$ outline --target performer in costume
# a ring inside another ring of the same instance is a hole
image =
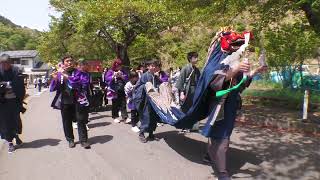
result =
[[[107,93],[107,88],[108,90],[107,84],[105,78],[106,75],[109,69],[108,68],[104,68],[104,71],[102,73],[102,77],[101,82],[102,80],[101,86],[103,90],[104,95],[103,100],[104,98],[104,106],[107,106],[108,102]]]
[[[166,72],[161,69],[162,67],[162,65],[160,61],[158,61],[158,65],[156,67],[156,71],[155,75],[158,76],[158,77],[160,81],[160,83],[169,82],[169,76]]]
[[[91,98],[91,101],[93,96],[92,83],[92,79],[90,74],[88,71],[89,69],[88,62],[84,60],[79,60],[78,67],[76,71],[73,76],[69,77],[69,87],[75,91],[75,96],[76,100],[80,105],[80,107],[82,111],[87,113],[86,122],[86,129],[89,130],[88,124],[89,120],[89,108],[92,104],[90,100]]]
[[[146,90],[145,86],[148,82],[155,88],[153,89],[157,89],[161,83],[160,77],[155,75],[155,74],[160,68],[159,61],[155,59],[151,59],[146,62],[146,64],[148,71],[144,73],[138,81],[134,90],[133,99],[136,108],[137,108],[140,119],[141,124],[140,128],[139,139],[142,143],[146,143],[149,140],[154,140],[155,138],[154,134],[153,134],[156,128],[159,118],[158,116],[152,107],[150,103],[149,99],[146,95]],[[144,133],[149,133],[148,140],[145,136]]]
[[[56,95],[51,105],[54,109],[60,109],[62,118],[64,132],[66,140],[69,142],[69,147],[74,149],[75,145],[72,125],[72,121],[75,119],[78,125],[78,129],[79,139],[82,147],[86,149],[90,149],[90,145],[88,142],[88,135],[86,127],[86,123],[88,122],[88,113],[87,108],[89,104],[85,90],[89,85],[90,80],[88,78],[87,74],[78,70],[74,68],[74,61],[71,56],[67,56],[62,59],[64,69],[63,72],[58,72],[57,74],[53,74],[53,78],[50,85],[50,91],[57,91]]]
[[[125,93],[124,88],[125,85],[128,80],[128,76],[126,72],[122,70],[122,62],[120,59],[116,59],[113,63],[112,67],[107,73],[105,79],[107,83],[108,89],[109,98],[112,99],[112,119],[113,117],[115,123],[119,123],[123,121],[127,120],[128,116],[126,106],[126,97]],[[121,111],[121,113],[122,119],[119,119],[119,111]]]
[[[231,179],[229,174],[228,174],[226,161],[227,159],[227,152],[229,147],[230,137],[233,130],[237,112],[239,105],[239,100],[241,100],[240,93],[250,85],[253,76],[266,70],[266,67],[262,65],[258,68],[250,72],[250,67],[242,66],[237,60],[241,53],[243,53],[243,49],[237,49],[240,47],[235,45],[230,45],[230,42],[234,41],[237,39],[243,39],[240,34],[237,34],[231,30],[221,32],[221,48],[226,53],[233,53],[224,60],[225,62],[229,61],[230,67],[235,73],[231,76],[220,77],[218,76],[212,80],[209,87],[211,94],[209,108],[212,110],[207,123],[213,124],[212,129],[204,134],[210,138],[208,149],[208,151],[210,158],[214,162],[218,177],[218,179],[225,180]],[[237,88],[223,95],[219,98],[217,98],[217,91],[231,87],[234,87],[244,79],[248,79]],[[243,63],[250,65],[250,64],[246,58]],[[223,118],[219,118],[218,114],[221,114]],[[249,42],[245,42],[246,45]]]
[[[0,118],[0,132],[1,138],[5,139],[8,143],[8,153],[11,153],[15,151],[15,147],[13,143],[13,139],[16,138],[17,145],[23,144],[18,135],[21,134],[22,128],[22,124],[20,116],[20,112],[24,112],[25,110],[23,106],[23,101],[25,94],[25,90],[23,76],[19,73],[19,69],[11,65],[9,61],[10,57],[6,54],[2,54],[0,58]]]

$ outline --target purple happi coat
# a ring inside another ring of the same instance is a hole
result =
[[[86,93],[89,93],[88,90],[90,86],[90,74],[86,72],[78,70],[75,70],[71,77],[70,75],[68,79],[68,84],[72,89],[76,89],[82,91],[86,91]]]
[[[163,71],[160,71],[160,82],[162,83],[170,81],[169,80],[169,76],[167,75],[168,74]]]
[[[85,106],[89,106],[88,98],[87,97],[89,94],[90,81],[90,77],[89,73],[85,72],[76,69],[72,72],[71,76],[69,76],[67,82],[66,80],[67,86],[70,90],[74,90],[74,95],[77,101],[81,105]],[[56,95],[51,105],[54,109],[61,109],[61,93],[63,85],[64,82],[62,73],[58,71],[57,78],[52,80],[50,84],[50,92],[57,91]]]
[[[106,85],[108,86],[107,93],[107,98],[110,99],[115,99],[117,98],[119,94],[119,89],[122,93],[122,90],[124,95],[124,86],[125,84],[128,80],[128,75],[125,71],[121,70],[122,74],[123,74],[123,78],[117,79],[116,80],[114,76],[115,70],[114,72],[111,68],[106,74],[105,72],[105,77]]]
[[[75,97],[77,101],[80,105],[85,107],[89,106],[89,101],[88,97],[90,94],[90,89],[89,91],[90,85],[90,74],[87,72],[86,72],[79,70],[75,70],[72,74],[72,75],[68,77],[68,87],[73,90],[75,91]]]

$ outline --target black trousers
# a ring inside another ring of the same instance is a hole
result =
[[[133,127],[137,126],[138,121],[139,123],[139,118],[138,111],[136,110],[131,110],[131,123],[132,127]]]
[[[104,92],[103,98],[104,102],[104,106],[108,105],[108,103],[107,94],[105,90]]]
[[[118,98],[112,100],[112,118],[114,119],[119,117],[119,116],[118,112],[121,111],[122,120],[123,119],[127,119],[128,117],[128,115],[126,107],[126,97],[124,96],[118,96]]]
[[[38,91],[41,92],[42,84],[38,84]]]
[[[190,86],[187,94],[185,95],[187,96],[186,99],[181,106],[181,108],[182,112],[186,113],[189,110],[193,103],[193,99],[195,91],[195,86]]]
[[[86,127],[86,125],[88,121],[88,111],[86,107],[80,107],[80,105],[76,104],[63,104],[62,107],[61,111],[63,127],[66,140],[69,141],[74,140],[74,137],[72,124],[73,120],[76,120],[78,127],[79,141],[82,142],[86,142],[88,139],[88,135]]]
[[[13,142],[12,141],[20,131],[21,130],[22,132],[22,126],[23,125],[18,123],[21,123],[20,114],[20,108],[19,110],[20,105],[18,101],[15,99],[6,99],[4,103],[0,103],[0,130],[1,138],[4,139],[9,142]]]
[[[146,103],[145,107],[144,107],[142,112],[140,114],[139,112],[141,124],[140,129],[140,133],[146,133],[144,132],[152,133],[156,130],[158,119],[158,117],[155,111],[152,109],[151,104],[147,103]]]

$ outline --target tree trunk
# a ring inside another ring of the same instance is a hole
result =
[[[311,4],[307,3],[305,3],[301,5],[301,9],[304,11],[309,22],[309,23],[316,33],[320,35],[320,19],[319,15],[315,13],[311,6]]]
[[[114,49],[116,53],[117,57],[118,58],[122,60],[124,66],[129,69],[130,65],[130,61],[128,55],[128,49],[124,46],[120,44],[117,44],[116,47],[116,49]]]
[[[128,55],[128,47],[132,42],[135,38],[136,36],[135,34],[131,35],[127,34],[125,43],[123,44],[116,42],[108,32],[106,29],[102,29],[98,32],[98,36],[103,38],[105,41],[111,48],[115,53],[117,57],[118,58],[122,60],[123,64],[125,67],[125,69],[129,69],[130,65],[130,61]]]

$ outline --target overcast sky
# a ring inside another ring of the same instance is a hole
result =
[[[0,14],[10,20],[14,23],[21,26],[26,26],[33,29],[37,29],[41,31],[46,30],[48,30],[48,27],[50,20],[49,14],[53,15],[58,13],[54,12],[52,7],[50,7],[49,2],[49,0],[0,0]]]

